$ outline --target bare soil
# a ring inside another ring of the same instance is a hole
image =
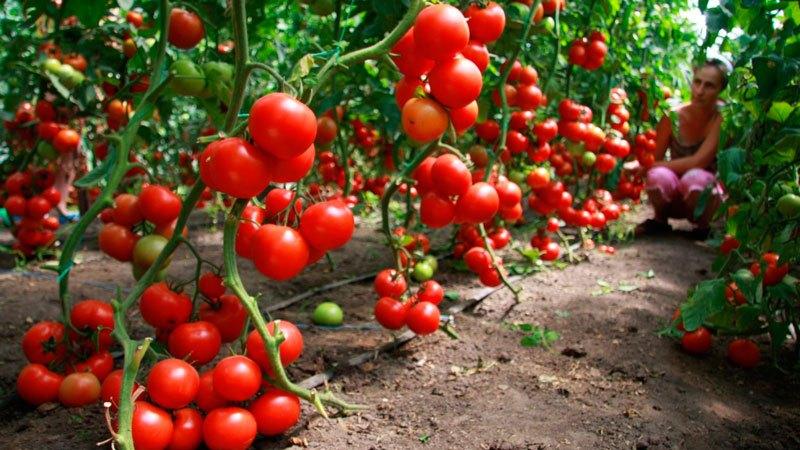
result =
[[[706,277],[714,251],[679,235],[639,240],[619,249],[614,256],[591,252],[588,261],[559,270],[548,270],[520,280],[525,290],[517,306],[508,290],[500,290],[472,309],[455,317],[458,341],[442,333],[413,340],[392,353],[376,355],[372,360],[333,379],[329,387],[348,400],[370,408],[353,415],[325,420],[306,404],[300,424],[286,436],[258,441],[255,448],[381,449],[696,448],[800,448],[798,383],[765,363],[751,372],[734,368],[724,358],[726,341],[718,340],[712,354],[699,359],[682,353],[674,341],[656,336],[691,285]],[[107,437],[100,405],[72,410],[53,405],[32,409],[13,395],[16,375],[25,362],[20,344],[22,335],[32,322],[59,317],[55,274],[41,269],[0,273],[0,449],[90,449]],[[330,290],[272,314],[296,322],[303,328],[306,345],[302,358],[289,369],[295,381],[304,379],[354,355],[391,341],[394,337],[371,319],[375,299],[369,281]],[[241,263],[243,276],[251,292],[262,292],[265,305],[329,282],[375,271],[389,264],[388,254],[375,231],[361,231],[345,249],[334,253],[335,272],[324,261],[288,284],[267,282],[246,262]],[[129,267],[90,249],[82,252],[72,275],[71,291],[76,299],[111,297],[117,282],[125,288],[133,284]],[[346,325],[338,330],[312,326],[308,317],[316,304],[330,298],[346,310]],[[530,348],[519,345],[523,334],[510,323],[527,323],[557,331],[561,337],[549,348]],[[464,301],[480,288],[474,276],[445,269],[436,278]],[[194,234],[203,257],[220,262],[221,233],[212,231]],[[175,257],[169,274],[188,279],[194,270],[194,259],[182,249]],[[622,284],[636,290],[603,292],[598,279],[617,287]],[[142,336],[149,330],[133,312],[132,330]],[[652,268],[654,277],[644,276]]]

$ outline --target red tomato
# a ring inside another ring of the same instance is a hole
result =
[[[520,74],[519,82],[523,85],[528,85],[537,84],[539,79],[538,73],[536,69],[532,66],[524,66]]]
[[[211,411],[206,417],[203,424],[203,435],[205,444],[211,450],[247,450],[257,435],[257,424],[255,418],[248,410],[237,407],[222,407]]]
[[[72,308],[70,315],[70,320],[73,326],[82,333],[94,333],[99,331],[97,342],[97,350],[107,350],[113,342],[111,334],[114,328],[113,308],[110,304],[97,300],[90,299],[76,303]],[[95,344],[86,341],[93,346]]]
[[[468,25],[470,34],[470,38],[485,43],[496,41],[502,35],[505,25],[505,14],[503,8],[495,2],[489,2],[484,9],[478,5],[472,4],[467,8],[465,14],[468,20]]]
[[[458,196],[465,194],[469,189],[472,184],[472,178],[468,168],[456,155],[450,154],[446,154],[438,157],[431,168],[431,179],[436,181],[433,187],[437,194],[443,197]]]
[[[511,240],[511,234],[507,229],[503,228],[499,228],[493,232],[489,235],[489,239],[493,249],[501,249],[505,247]]]
[[[546,168],[542,167],[537,167],[532,170],[528,175],[526,179],[527,185],[533,189],[541,189],[549,185],[550,181],[550,173]]]
[[[121,393],[123,374],[122,368],[111,372],[102,382],[100,398],[102,402],[110,402],[115,410],[119,404]],[[134,392],[141,386],[135,382],[132,391]]]
[[[158,282],[145,289],[139,301],[139,308],[143,318],[146,322],[156,328],[166,329],[170,329],[189,320],[192,312],[193,306],[190,298],[184,294],[179,294],[171,290],[165,282]]]
[[[301,234],[292,228],[278,225],[267,224],[260,227],[250,240],[250,244],[253,248],[253,260],[256,267],[262,274],[272,279],[279,281],[287,280],[296,276],[305,268],[309,257],[309,247]]]
[[[428,80],[433,97],[445,106],[452,108],[462,108],[475,100],[480,94],[482,86],[482,74],[478,66],[470,60],[465,58],[455,58],[438,62],[428,75]]]
[[[333,200],[315,204],[309,207],[301,214],[299,232],[309,245],[320,251],[326,251],[338,248],[344,245],[351,239],[355,225],[353,213],[345,204],[340,201]]]
[[[479,108],[477,102],[474,100],[462,108],[451,109],[449,113],[452,124],[457,133],[462,133],[471,127],[475,122],[479,113]]]
[[[144,219],[139,206],[139,201],[137,196],[129,194],[120,194],[115,199],[115,205],[113,211],[113,218],[115,223],[122,226],[130,228],[142,221]]]
[[[58,399],[60,386],[63,380],[62,376],[47,369],[44,365],[33,363],[25,366],[19,373],[16,383],[17,392],[24,401],[33,405],[40,405],[44,403],[53,402]]]
[[[426,157],[414,171],[412,176],[416,181],[416,185],[417,191],[421,194],[429,193],[433,188],[433,184],[431,170],[437,159],[432,157]]]
[[[421,80],[411,77],[405,76],[395,84],[395,97],[398,108],[402,109],[406,102],[415,96],[418,88],[422,88],[423,84]]]
[[[433,333],[438,329],[440,316],[439,308],[432,303],[423,301],[411,307],[408,311],[406,318],[407,325],[413,332],[419,335],[425,335]]]
[[[212,143],[204,150],[199,159],[200,176],[204,183],[213,189],[238,198],[250,198],[262,192],[270,183],[270,160],[260,151],[241,138],[225,138]]]
[[[57,123],[50,121],[41,121],[37,126],[37,133],[42,140],[51,141],[57,136],[61,129],[61,125]]]
[[[279,326],[280,331],[284,336],[284,340],[279,347],[279,351],[281,363],[284,367],[287,366],[296,360],[302,352],[303,346],[302,332],[292,323],[284,320],[279,320]],[[271,375],[273,371],[265,348],[265,343],[256,329],[249,333],[246,343],[247,355],[253,360],[265,371]],[[267,329],[270,334],[274,336],[274,321],[268,324]]]
[[[740,244],[738,240],[734,237],[726,234],[720,247],[720,252],[726,255],[735,249],[739,248]]]
[[[220,396],[213,388],[213,376],[214,372],[213,369],[205,372],[200,375],[200,383],[195,400],[195,404],[202,410],[207,412],[226,406],[230,403]]]
[[[250,132],[257,146],[262,150],[278,158],[289,159],[298,156],[307,150],[314,142],[317,131],[317,118],[308,106],[288,95],[283,93],[272,93],[259,98],[251,108],[248,124]]]
[[[735,364],[743,368],[750,369],[756,367],[760,361],[760,351],[758,345],[750,339],[737,339],[730,342],[728,349],[728,358]]]
[[[66,348],[63,343],[65,327],[62,323],[51,321],[43,321],[35,324],[24,334],[22,341],[22,345],[25,356],[32,363],[36,363],[46,365],[54,361],[59,361],[63,359],[66,354]]]
[[[211,322],[201,321],[195,322],[189,322],[178,325],[170,334],[168,340],[168,348],[171,355],[197,365],[203,365],[213,360],[219,352],[222,342],[222,338],[218,329]]]
[[[250,404],[249,410],[256,420],[258,432],[266,436],[275,436],[283,433],[293,427],[298,421],[300,417],[301,411],[300,401],[296,395],[276,389],[269,389],[261,396]]]
[[[198,392],[200,380],[196,369],[185,361],[173,358],[160,361],[153,366],[148,375],[146,383],[150,398],[156,403],[166,408],[173,409],[183,408],[194,400]]]
[[[599,155],[598,154],[595,164],[595,166],[599,172],[603,174],[611,172],[617,164],[617,160],[614,156],[609,154],[604,153]]]
[[[203,295],[210,299],[216,299],[225,294],[226,289],[222,277],[211,272],[207,272],[199,277],[197,284],[198,288]]]
[[[540,89],[536,86],[532,84],[522,85],[517,88],[517,103],[520,108],[524,110],[531,110],[535,109],[543,104],[543,95]]]
[[[100,398],[101,388],[100,382],[94,374],[90,372],[77,372],[68,375],[64,378],[59,387],[58,396],[59,401],[66,407],[75,407],[87,405],[95,402]]]
[[[470,270],[476,273],[481,273],[492,267],[492,261],[491,256],[487,250],[482,247],[473,247],[464,254],[464,260]]]
[[[430,192],[424,195],[420,203],[420,219],[422,223],[431,228],[440,228],[449,225],[453,220],[455,216],[455,204],[447,198],[443,198],[435,193]]]
[[[6,200],[3,206],[11,216],[24,216],[26,213],[26,207],[27,203],[24,197],[20,195],[10,195]]]
[[[448,115],[444,108],[435,101],[428,98],[412,98],[406,102],[402,109],[401,118],[403,129],[408,136],[415,141],[421,143],[427,143],[435,140],[442,136],[446,130],[449,123]]]
[[[417,17],[414,26],[414,40],[416,51],[421,55],[435,61],[440,61],[452,58],[467,45],[470,37],[470,31],[467,21],[461,12],[455,7],[444,4],[427,6]]]
[[[502,285],[502,279],[498,271],[492,267],[489,268],[479,273],[480,282],[484,285],[488,287],[496,287]]]
[[[144,218],[155,225],[162,225],[167,224],[178,218],[182,206],[181,199],[169,189],[163,186],[157,185],[145,185],[142,189],[139,195],[139,208]]]
[[[396,270],[392,269],[385,269],[378,273],[374,282],[374,288],[378,295],[382,297],[387,297],[398,298],[407,290],[407,284],[403,274],[398,274]]]
[[[59,131],[55,136],[52,143],[54,148],[60,153],[63,154],[73,152],[77,150],[80,143],[80,134],[71,129],[66,128]]]
[[[338,127],[335,120],[332,117],[324,116],[317,119],[317,133],[315,139],[315,144],[323,146],[330,144],[336,137],[338,132]]]
[[[132,420],[132,435],[135,448],[140,449],[163,449],[167,447],[172,439],[173,431],[173,423],[169,414],[164,410],[145,401],[135,401]]]
[[[394,298],[388,297],[381,297],[375,306],[374,314],[377,321],[385,328],[393,330],[397,330],[405,326],[406,322],[407,309],[405,305]]]
[[[561,249],[558,243],[554,242],[549,242],[546,246],[540,258],[545,261],[552,261],[557,259],[560,255]]]
[[[478,124],[475,130],[477,135],[483,140],[488,142],[492,142],[496,141],[499,137],[500,132],[500,128],[499,124],[495,121],[490,119]]]
[[[168,448],[170,450],[193,450],[199,448],[202,443],[203,418],[199,412],[192,408],[184,408],[174,412],[173,429],[172,436]]]
[[[93,353],[90,357],[83,361],[67,367],[67,373],[80,372],[90,372],[102,383],[114,369],[114,360],[112,355],[106,351]]]
[[[222,295],[217,300],[207,303],[203,303],[200,308],[199,315],[200,319],[210,323],[216,327],[220,334],[223,343],[232,342],[239,338],[244,328],[247,316],[247,312],[239,299],[236,295]]]
[[[440,284],[433,280],[428,280],[420,285],[420,288],[417,294],[417,298],[421,301],[428,302],[438,306],[444,298],[444,290]]]
[[[456,204],[456,209],[457,217],[461,218],[468,223],[477,224],[486,222],[492,219],[499,209],[499,197],[496,190],[491,184],[484,182],[478,182],[468,188],[467,192],[460,196]]]
[[[395,45],[390,52],[399,56],[393,56],[393,59],[401,73],[408,77],[417,78],[425,74],[432,68],[435,63],[418,52],[415,44],[414,27],[411,27]]]
[[[200,17],[194,13],[180,8],[173,8],[170,14],[168,27],[168,41],[176,47],[184,50],[193,48],[204,38],[205,34],[203,23]]]
[[[473,62],[479,69],[483,73],[489,65],[490,55],[486,45],[477,41],[472,40],[460,51],[463,57]]]
[[[256,362],[246,356],[234,355],[222,359],[214,368],[213,382],[214,390],[219,396],[227,400],[234,401],[244,401],[250,398],[256,394],[261,386],[262,376],[259,366]]]
[[[710,332],[704,327],[699,327],[694,331],[685,333],[681,340],[681,345],[686,352],[696,355],[701,355],[709,352],[712,346],[712,337]]]

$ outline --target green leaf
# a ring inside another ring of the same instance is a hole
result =
[[[783,60],[775,56],[760,56],[752,59],[753,71],[759,89],[758,94],[761,98],[766,98],[771,96],[778,87],[783,69]]]
[[[629,284],[620,283],[618,287],[617,288],[618,291],[623,292],[632,292],[639,289],[639,287],[635,285]]]
[[[75,15],[83,26],[90,28],[95,27],[103,16],[108,12],[108,2],[105,0],[83,0],[81,1],[70,1],[65,3],[63,16]]]
[[[795,107],[785,102],[773,102],[767,114],[767,118],[782,123],[786,121],[794,111]]]
[[[699,219],[705,211],[709,201],[711,197],[712,190],[714,189],[714,185],[710,183],[701,193],[694,210],[693,215],[695,219]]]
[[[459,301],[460,299],[460,294],[456,291],[449,290],[445,292],[444,297],[449,300],[452,301]]]
[[[800,145],[800,132],[795,131],[794,133],[785,136],[766,151],[766,154],[763,159],[763,162],[769,164],[783,164],[791,162],[795,159],[797,153],[797,149]]]
[[[308,54],[300,58],[296,63],[288,81],[290,83],[301,79],[305,77],[310,73],[311,69],[316,66],[313,55]]]
[[[523,347],[537,347],[541,345],[542,341],[541,337],[534,335],[528,335],[521,338],[520,343]]]
[[[725,296],[725,280],[719,277],[718,279],[706,280],[699,283],[694,290],[688,299],[680,308],[685,328],[689,331],[693,331],[703,324],[707,318],[722,311],[725,307],[727,303]]]
[[[726,186],[730,186],[738,181],[746,170],[746,161],[747,155],[744,149],[736,147],[732,147],[719,153],[717,157],[718,163],[718,169],[721,179]]]
[[[81,178],[75,181],[74,186],[82,188],[89,188],[95,186],[109,174],[115,163],[117,153],[116,148],[110,148],[107,156],[105,160]]]

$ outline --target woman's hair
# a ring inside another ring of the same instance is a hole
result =
[[[701,68],[707,67],[711,67],[715,68],[720,72],[722,81],[720,90],[724,90],[728,84],[728,75],[731,70],[730,64],[725,61],[721,59],[715,58],[708,59],[699,66],[695,67],[695,71]]]

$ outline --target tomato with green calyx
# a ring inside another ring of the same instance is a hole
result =
[[[199,315],[200,319],[208,322],[214,325],[219,332],[223,343],[231,342],[239,338],[244,328],[247,316],[247,312],[240,300],[236,295],[222,295],[216,300],[202,304],[200,308]]]
[[[48,364],[54,361],[62,360],[66,354],[66,348],[63,342],[65,327],[60,322],[48,321],[43,321],[37,323],[29,329],[23,336],[22,345],[25,356],[31,363]]]
[[[206,79],[202,69],[189,59],[179,59],[172,63],[169,70],[172,77],[169,84],[173,91],[180,95],[189,96],[198,96],[202,93],[206,86]]]
[[[133,250],[133,261],[134,265],[144,268],[149,268],[155,261],[166,245],[168,241],[165,237],[155,234],[145,236],[138,240]],[[169,265],[169,257],[163,264],[162,269]]]
[[[344,314],[342,308],[334,302],[327,301],[317,305],[313,313],[312,318],[314,324],[326,326],[342,326]]]

